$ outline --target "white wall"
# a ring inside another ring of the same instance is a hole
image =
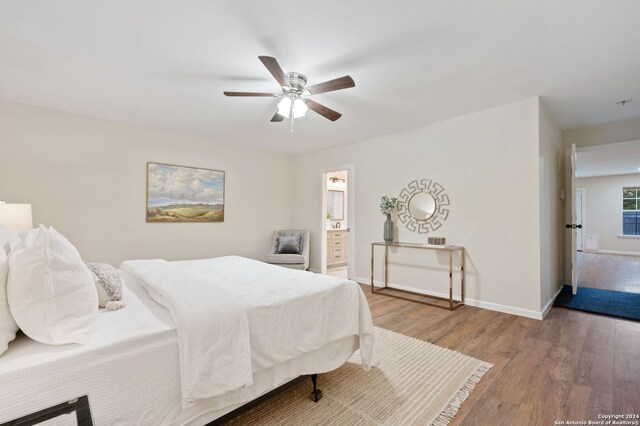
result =
[[[539,115],[539,157],[540,211],[540,248],[541,304],[543,308],[549,305],[556,294],[562,286],[562,249],[564,230],[562,219],[564,205],[560,198],[560,190],[562,182],[562,161],[563,155],[561,130],[553,120],[543,102],[540,102]]]
[[[586,222],[584,226],[584,235],[599,235],[599,250],[606,252],[640,253],[640,238],[619,238],[622,233],[622,187],[640,187],[640,174],[631,174],[613,176],[581,178],[577,180],[577,188],[585,188],[586,212]]]
[[[355,277],[366,282],[370,273],[370,243],[381,240],[384,217],[378,210],[381,195],[397,195],[413,179],[431,178],[443,185],[451,200],[449,219],[434,235],[446,237],[449,243],[463,245],[467,250],[467,297],[484,306],[532,316],[541,309],[540,281],[539,160],[539,99],[533,98],[527,100],[394,134],[295,158],[295,182],[294,227],[310,229],[313,247],[319,247],[319,217],[321,198],[321,170],[343,164],[355,164],[355,226],[350,236],[356,240]],[[447,259],[432,253],[415,253],[404,250],[392,255],[391,282],[439,292],[445,291],[448,287],[445,273]],[[400,223],[396,240],[425,243],[427,236],[410,232]],[[312,249],[311,268],[319,269],[319,252]],[[419,266],[425,262],[436,266],[427,270]],[[382,276],[379,268],[375,275]]]
[[[53,225],[72,241],[86,260],[107,262],[117,265],[124,259],[159,257],[169,259],[203,258],[229,254],[236,254],[262,259],[268,249],[273,229],[290,227],[291,219],[292,190],[291,179],[292,160],[289,156],[237,146],[232,141],[222,142],[181,134],[153,130],[8,102],[0,101],[0,200],[33,204],[34,223]],[[226,174],[225,223],[146,224],[145,219],[146,165],[149,161],[224,170]]]

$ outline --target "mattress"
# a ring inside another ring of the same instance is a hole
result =
[[[169,313],[161,306],[152,301],[136,279],[124,271],[120,271],[125,283],[123,290],[126,308],[118,311],[101,311],[85,345],[54,346],[41,344],[22,335],[11,343],[7,352],[0,357],[0,423],[5,422],[83,395],[88,395],[95,425],[203,425],[221,416],[300,375],[330,371],[344,364],[358,347],[358,336],[351,336],[331,343],[319,349],[266,369],[254,368],[254,385],[198,402],[187,410],[182,409],[181,402],[177,334]],[[64,416],[47,424],[74,424],[74,416]],[[257,354],[258,359],[265,354]]]

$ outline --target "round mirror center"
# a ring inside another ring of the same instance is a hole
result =
[[[424,192],[419,192],[414,194],[409,201],[408,206],[409,213],[417,220],[426,220],[430,218],[434,213],[436,208],[436,204],[435,200],[431,194]]]

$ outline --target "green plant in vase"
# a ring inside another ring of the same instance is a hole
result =
[[[386,216],[386,220],[384,224],[384,240],[387,244],[393,242],[394,238],[394,225],[391,219],[391,214],[396,207],[398,199],[397,197],[391,197],[384,195],[386,196],[381,197],[380,209],[382,214]]]

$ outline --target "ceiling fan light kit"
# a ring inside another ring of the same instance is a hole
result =
[[[312,95],[354,87],[355,83],[350,76],[346,76],[307,87],[307,77],[303,74],[294,72],[284,73],[282,69],[275,58],[266,56],[259,56],[260,60],[280,85],[283,93],[251,92],[233,92],[225,91],[223,95],[233,97],[281,97],[277,110],[270,122],[280,122],[287,118],[291,120],[291,129],[293,133],[293,119],[305,116],[309,109],[332,121],[339,119],[341,114],[307,98]]]
[[[286,118],[290,118],[292,114],[294,118],[299,118],[305,116],[308,108],[304,100],[299,97],[295,98],[285,95],[279,103],[278,106],[278,113]]]

